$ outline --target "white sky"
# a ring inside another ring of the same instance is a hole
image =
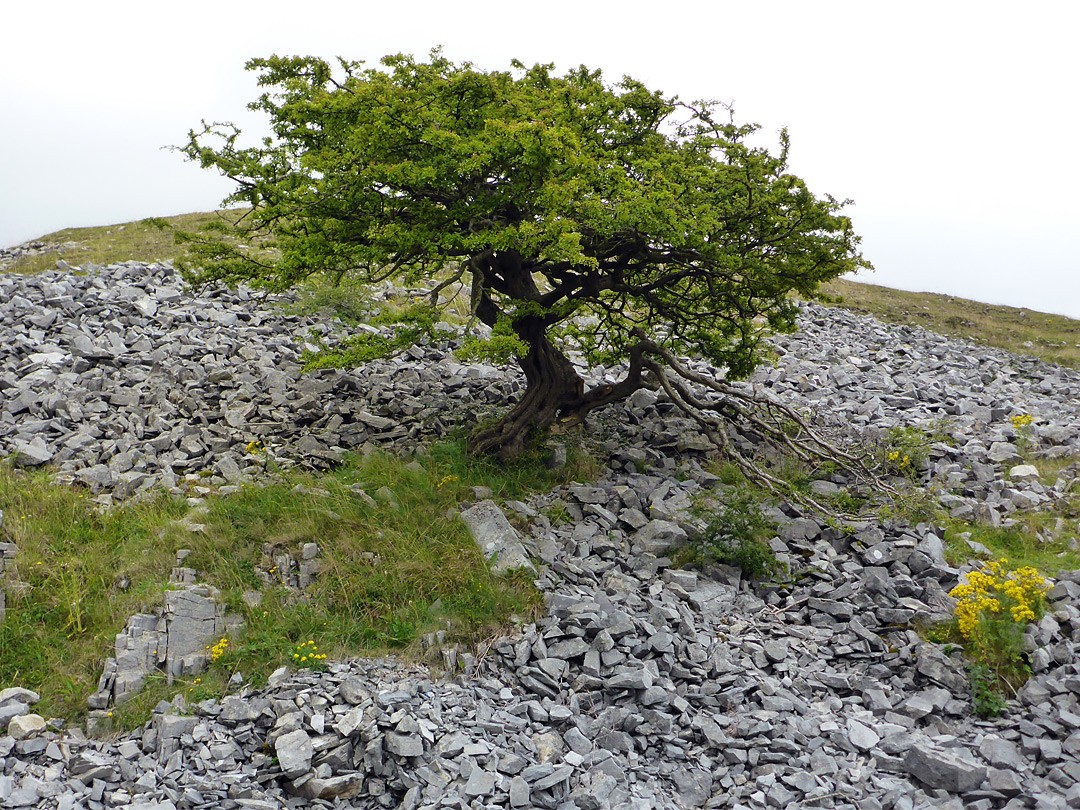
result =
[[[1014,2],[747,0],[641,2],[418,0],[410,2],[204,2],[170,3],[39,1],[8,3],[0,14],[0,245],[8,246],[69,226],[99,225],[214,208],[229,189],[227,183],[161,147],[179,143],[203,119],[236,121],[242,128],[259,126],[244,105],[256,97],[254,75],[242,70],[247,58],[274,54],[312,54],[376,61],[387,53],[406,52],[421,56],[440,43],[449,58],[492,69],[507,69],[510,58],[601,68],[612,81],[625,73],[669,94],[734,102],[738,121],[759,123],[767,134],[787,125],[793,138],[792,167],[818,193],[856,200],[849,212],[877,271],[861,279],[903,289],[928,290],[1080,317],[1080,163],[1077,159],[1080,4],[1072,0]]]

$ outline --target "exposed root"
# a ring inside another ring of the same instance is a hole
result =
[[[654,344],[647,347],[650,357],[644,361],[644,366],[658,385],[681,411],[700,426],[705,436],[749,479],[772,493],[786,497],[806,507],[840,518],[853,518],[817,500],[766,469],[735,446],[731,431],[754,436],[774,448],[809,464],[830,462],[841,468],[856,481],[870,486],[877,492],[896,497],[900,494],[872,471],[862,456],[845,450],[826,438],[801,414],[762,391],[738,386],[694,371],[669,352]],[[693,391],[691,385],[702,386],[720,398],[702,397]]]

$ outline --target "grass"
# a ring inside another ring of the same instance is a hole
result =
[[[31,274],[54,268],[58,260],[63,260],[73,267],[90,263],[102,265],[127,261],[154,262],[170,260],[179,255],[180,249],[175,245],[172,233],[153,224],[152,219],[111,225],[64,229],[33,240],[64,246],[41,254],[22,257],[12,262],[0,264],[0,270],[25,274]],[[180,229],[194,231],[212,222],[232,221],[243,212],[237,210],[187,214],[164,219]]]
[[[1052,541],[1046,542],[1039,539],[1038,530],[1033,530],[1033,526],[1058,519],[1053,512],[1033,512],[1021,515],[1014,525],[999,527],[986,526],[950,519],[944,521],[945,528],[946,558],[953,565],[961,564],[975,556],[964,540],[969,540],[981,544],[991,551],[993,558],[1007,558],[1011,567],[1030,566],[1052,577],[1060,570],[1080,570],[1080,553],[1069,546],[1069,540],[1078,537],[1075,517],[1071,522],[1071,529],[1057,533]]]
[[[1050,507],[1014,512],[1007,525],[996,527],[946,518],[941,521],[945,526],[946,558],[952,564],[960,564],[972,558],[973,554],[965,539],[980,543],[990,550],[995,558],[1006,557],[1012,567],[1030,566],[1049,576],[1054,576],[1059,569],[1080,570],[1080,550],[1071,547],[1080,541],[1080,487],[1074,484],[1072,490]],[[1029,461],[1039,470],[1041,483],[1052,488],[1063,470],[1078,463],[1078,457],[1060,457],[1053,459],[1034,458]]]
[[[1004,349],[1017,354],[1034,356],[1048,362],[1076,368],[1080,366],[1080,322],[1066,317],[1019,308],[981,303],[953,296],[932,293],[903,291],[839,278],[823,286],[823,290],[836,300],[836,304],[852,311],[871,315],[885,322],[907,325],[918,325],[934,332]]]
[[[128,729],[141,724],[157,701],[180,690],[191,700],[222,694],[233,671],[257,686],[278,666],[291,663],[298,645],[312,640],[330,659],[396,650],[409,657],[420,656],[422,634],[444,629],[450,641],[467,645],[514,620],[535,617],[543,601],[524,571],[496,578],[456,514],[474,486],[489,486],[498,499],[513,499],[594,473],[584,452],[558,474],[547,470],[538,452],[509,467],[466,456],[462,442],[438,445],[413,463],[380,453],[350,458],[331,474],[284,473],[279,482],[206,499],[204,512],[191,516],[206,528],[193,532],[180,524],[190,507],[184,499],[164,496],[152,502],[128,504],[101,515],[81,490],[51,485],[45,473],[28,474],[0,464],[0,508],[5,513],[5,537],[20,549],[7,575],[8,617],[0,629],[0,687],[20,685],[42,693],[41,714],[79,720],[115,639],[129,615],[159,606],[178,548],[192,551],[183,564],[197,569],[200,580],[219,588],[228,609],[243,616],[245,629],[196,683],[152,683],[144,693],[115,710],[117,724]],[[321,573],[302,594],[284,586],[274,558],[297,558],[304,543],[317,542]],[[365,499],[356,490],[374,494],[384,487],[394,495],[392,500]],[[260,591],[262,601],[255,606],[243,598],[246,591]]]

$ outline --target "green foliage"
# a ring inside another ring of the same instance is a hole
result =
[[[363,364],[377,358],[388,357],[415,344],[422,335],[430,335],[436,320],[436,311],[427,305],[416,304],[395,313],[386,312],[370,319],[372,324],[394,326],[391,337],[380,333],[363,331],[340,340],[333,346],[322,345],[316,350],[305,349],[302,354],[303,370],[350,367]]]
[[[854,494],[847,489],[841,489],[829,498],[830,505],[837,510],[846,514],[857,515],[866,503],[868,499]]]
[[[766,540],[776,528],[762,514],[755,493],[748,488],[742,487],[728,493],[705,531],[700,547],[701,553],[705,558],[740,568],[747,575],[754,578],[764,578],[772,576],[782,571],[782,567]]]
[[[388,56],[377,69],[342,60],[335,66],[315,57],[269,57],[248,62],[265,92],[250,106],[268,116],[273,135],[257,146],[243,146],[237,129],[213,125],[191,133],[182,150],[188,158],[237,182],[226,203],[251,209],[223,239],[213,232],[185,233],[187,253],[178,263],[192,281],[243,281],[281,291],[315,275],[370,281],[425,278],[454,267],[447,283],[471,288],[471,314],[499,332],[483,347],[474,343],[467,351],[501,359],[529,357],[556,365],[549,330],[588,323],[588,356],[626,361],[652,342],[674,352],[700,352],[735,377],[749,374],[761,358],[766,330],[793,330],[797,309],[788,293],[812,296],[821,282],[867,265],[840,200],[814,195],[787,167],[789,140],[785,130],[776,153],[748,143],[758,128],[731,122],[729,109],[707,102],[684,103],[627,78],[609,85],[599,72],[580,67],[558,76],[551,65],[513,65],[510,71],[483,71],[468,63],[455,65],[435,50],[426,63],[404,55]],[[316,362],[347,365],[398,347],[364,337]],[[572,402],[582,399],[571,385],[554,395]],[[515,432],[546,425],[515,422]]]
[[[463,361],[487,360],[505,364],[515,357],[523,357],[529,350],[528,344],[519,337],[513,329],[512,319],[501,315],[492,329],[490,337],[482,339],[470,335],[461,347],[455,352],[456,356]]]
[[[881,454],[883,467],[890,473],[907,477],[916,480],[929,459],[930,445],[935,442],[950,440],[941,425],[936,425],[926,428],[919,426],[907,425],[892,428],[887,434]]]
[[[968,668],[970,686],[972,691],[973,711],[976,716],[984,719],[1000,716],[1007,706],[1007,702],[1000,690],[997,678],[988,666],[982,663],[975,663]]]

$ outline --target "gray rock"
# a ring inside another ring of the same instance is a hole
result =
[[[364,787],[364,775],[359,773],[349,773],[328,777],[315,777],[295,780],[286,786],[290,793],[305,799],[320,799],[328,801],[338,799],[343,800],[353,798],[362,792]]]
[[[594,769],[583,774],[576,787],[571,791],[570,799],[582,810],[597,810],[609,806],[609,798],[617,786],[617,782],[614,777],[598,769]]]
[[[536,570],[529,559],[518,533],[510,524],[501,510],[493,501],[487,500],[479,503],[461,513],[462,518],[480,549],[486,559],[494,558],[493,571],[498,575],[514,569],[524,568],[535,574]]]
[[[398,734],[394,732],[387,732],[385,739],[385,746],[387,751],[397,756],[404,757],[415,757],[423,755],[424,751],[423,741],[419,736],[405,735]]]
[[[371,697],[362,678],[356,676],[345,679],[339,686],[339,696],[346,702],[353,705],[359,705]]]
[[[287,779],[294,779],[310,771],[314,752],[313,744],[307,733],[302,729],[298,729],[278,737],[275,743],[275,750],[281,770]]]
[[[7,727],[7,732],[10,737],[17,741],[24,740],[29,737],[37,735],[45,731],[46,727],[45,720],[40,715],[32,714],[22,714],[12,717],[9,721]]]
[[[902,765],[904,771],[910,774],[929,787],[959,793],[978,789],[986,779],[987,768],[966,757],[933,746],[924,742],[911,746],[904,758]]]
[[[528,806],[530,802],[530,788],[528,782],[520,776],[515,776],[510,780],[509,791],[509,801],[511,806],[516,808]]]
[[[54,452],[48,447],[44,438],[38,436],[28,442],[16,440],[14,444],[14,462],[23,467],[37,467],[47,463],[53,458]]]
[[[463,789],[464,794],[472,798],[491,795],[494,791],[495,783],[495,778],[493,774],[475,767]]]
[[[996,768],[1009,768],[1013,770],[1019,770],[1024,767],[1025,762],[1018,749],[1012,742],[993,735],[986,735],[979,747],[979,752],[988,763]]]
[[[868,751],[876,746],[880,740],[880,736],[875,731],[863,724],[853,718],[849,718],[847,722],[847,728],[849,741],[858,749],[862,751]]]
[[[35,691],[19,687],[8,687],[0,691],[0,707],[12,702],[17,702],[29,705],[37,703],[40,699],[40,695]],[[0,522],[0,527],[2,527],[2,522]]]
[[[686,532],[678,525],[668,520],[653,519],[636,532],[633,539],[635,553],[640,554],[646,553],[660,555],[668,551],[685,545],[688,539]]]

